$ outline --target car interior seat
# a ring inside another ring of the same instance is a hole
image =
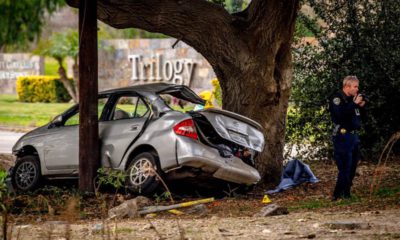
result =
[[[125,111],[120,109],[116,109],[114,113],[113,121],[114,120],[127,119],[131,118],[130,117],[129,113],[125,112]]]

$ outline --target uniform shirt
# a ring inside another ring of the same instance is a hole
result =
[[[359,130],[361,126],[361,115],[364,114],[363,109],[353,102],[353,96],[346,96],[344,92],[340,90],[333,95],[330,99],[329,104],[329,109],[332,121],[335,125],[336,131],[343,128],[348,131]]]

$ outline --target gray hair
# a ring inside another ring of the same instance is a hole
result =
[[[358,78],[355,76],[349,76],[351,75],[347,76],[343,79],[343,87],[349,85],[351,81],[352,82],[359,82]]]

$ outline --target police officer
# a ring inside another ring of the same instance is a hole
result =
[[[334,156],[338,170],[338,176],[332,199],[334,202],[340,198],[350,198],[350,191],[355,174],[358,161],[360,156],[359,151],[359,139],[357,132],[361,126],[361,117],[364,113],[365,99],[358,93],[359,81],[356,76],[346,76],[343,81],[343,85],[342,89],[334,94],[329,101],[329,110],[334,126],[333,136]]]

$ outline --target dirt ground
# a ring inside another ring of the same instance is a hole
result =
[[[103,203],[108,209],[113,195],[104,194],[101,201],[97,199],[85,200],[76,211],[68,207],[66,202],[59,199],[69,199],[71,190],[64,192],[41,193],[34,196],[27,196],[24,201],[20,200],[10,216],[10,228],[13,239],[226,239],[299,239],[303,238],[336,239],[400,239],[400,159],[396,158],[387,162],[386,166],[380,167],[378,172],[375,164],[363,162],[359,165],[353,188],[354,198],[345,201],[331,202],[330,198],[337,172],[334,162],[310,162],[310,167],[320,181],[315,184],[303,184],[295,188],[273,195],[268,195],[272,202],[288,209],[289,214],[265,217],[254,217],[266,204],[261,202],[266,187],[259,187],[245,196],[227,192],[226,196],[206,205],[206,212],[176,216],[170,213],[162,213],[152,218],[140,218],[117,220],[102,220],[105,216]],[[0,167],[5,168],[12,160],[11,156],[0,155]],[[176,202],[182,202],[194,199],[172,194]],[[153,204],[170,205],[169,199],[155,199]],[[133,196],[125,195],[118,195],[115,205]],[[46,202],[41,210],[33,203],[36,198],[38,202]],[[372,182],[376,187],[371,191]]]
[[[400,209],[392,209],[394,210],[358,212],[349,211],[333,212],[329,211],[319,212],[298,212],[285,215],[259,218],[255,217],[222,217],[212,216],[196,219],[163,218],[151,219],[142,219],[111,221],[82,221],[71,224],[60,222],[51,221],[43,223],[16,225],[13,229],[13,239],[297,239],[306,238],[329,239],[391,239],[400,238],[400,228],[398,224],[400,220]]]

